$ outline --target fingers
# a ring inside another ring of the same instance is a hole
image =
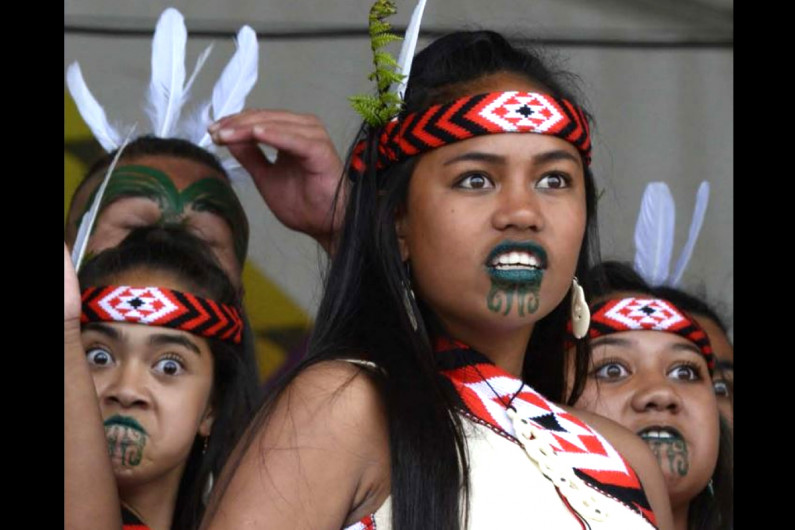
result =
[[[234,129],[248,127],[257,123],[266,124],[276,122],[282,122],[315,126],[323,128],[322,122],[316,116],[309,114],[301,114],[287,111],[277,110],[247,109],[239,113],[222,118],[213,124],[208,128],[209,132],[213,135],[219,131],[225,129]]]
[[[247,143],[239,143],[229,144],[227,147],[229,151],[255,180],[261,177],[268,169],[272,165],[266,157],[257,145],[257,143]]]

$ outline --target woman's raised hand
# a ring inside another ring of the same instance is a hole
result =
[[[79,322],[81,310],[81,296],[77,276],[71,259],[69,250],[64,242],[64,288],[65,324],[70,323],[79,327]]]
[[[343,171],[343,164],[323,124],[316,116],[285,111],[250,109],[221,119],[209,128],[214,143],[227,146],[230,152],[251,175],[260,193],[277,218],[287,227],[311,235],[328,251],[334,235],[340,224],[340,216],[334,215],[335,225],[331,224],[331,208],[336,188]],[[258,147],[260,143],[278,149],[277,159],[271,163]],[[339,208],[344,207],[344,200],[340,200]]]

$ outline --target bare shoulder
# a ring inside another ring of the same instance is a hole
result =
[[[387,421],[379,389],[370,371],[354,364],[340,361],[327,361],[310,366],[297,375],[278,397],[265,420],[255,420],[252,441],[243,454],[239,465],[233,472],[228,487],[219,500],[218,509],[207,528],[217,529],[278,528],[340,528],[376,510],[389,493],[389,451]]]
[[[636,473],[642,484],[657,518],[659,529],[673,529],[673,522],[669,498],[665,482],[657,461],[646,443],[634,433],[613,420],[594,413],[566,406],[560,406],[593,428],[612,444],[627,461]]]

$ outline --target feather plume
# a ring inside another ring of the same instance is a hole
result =
[[[192,85],[197,75],[203,66],[210,54],[215,43],[211,43],[200,55],[197,60],[197,62],[192,73],[185,86],[183,94],[183,104],[187,102],[189,98]]]
[[[642,198],[641,206],[635,229],[634,238],[636,250],[634,262],[634,268],[650,285],[655,286],[663,284],[668,277],[672,252],[675,221],[675,208],[673,198],[667,185],[662,182],[655,182],[647,185]]]
[[[396,92],[402,101],[403,100],[408,83],[410,72],[417,43],[420,31],[421,21],[423,16],[426,0],[419,0],[419,1],[413,12],[404,37],[404,41],[401,48],[398,59],[398,67],[397,72],[404,76],[397,86]]]
[[[93,228],[105,190],[109,181],[110,176],[113,172],[125,148],[131,139],[136,127],[133,125],[127,136],[117,151],[96,193],[90,208],[83,216],[81,220],[73,247],[71,258],[76,272],[79,272],[85,253],[91,232]]]
[[[703,223],[709,200],[710,188],[708,181],[702,181],[697,192],[693,215],[689,231],[688,238],[676,263],[673,274],[668,284],[674,287],[678,287],[682,277],[691,257]]]
[[[147,103],[146,110],[151,120],[154,134],[160,137],[169,137],[173,135],[173,130],[178,119],[183,101],[183,92],[185,81],[185,50],[187,39],[187,32],[182,14],[174,8],[168,8],[161,15],[157,23],[152,44],[151,68],[152,74],[147,93]]]
[[[236,113],[242,110],[246,97],[256,83],[258,70],[258,45],[255,31],[250,26],[242,26],[237,35],[237,50],[225,68],[221,76],[214,86],[212,97],[212,120],[217,120],[228,115]],[[206,132],[199,143],[199,147],[206,147],[210,141],[210,135]]]
[[[102,107],[97,101],[87,86],[83,77],[78,62],[73,62],[67,69],[66,77],[68,89],[74,101],[81,116],[105,151],[110,152],[118,148],[121,141],[121,134],[110,124]]]

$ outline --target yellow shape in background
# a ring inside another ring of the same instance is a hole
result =
[[[260,374],[262,380],[273,374],[285,361],[289,352],[284,346],[276,343],[263,335],[271,330],[288,329],[298,330],[303,329],[308,333],[310,322],[309,316],[296,304],[288,297],[249,260],[247,260],[243,272],[243,281],[245,292],[244,303],[247,315],[255,335],[256,351]]]
[[[81,118],[77,109],[71,97],[65,89],[64,94],[64,138],[65,142],[69,140],[89,140],[93,139],[93,135],[88,127]],[[66,217],[71,199],[80,181],[88,168],[87,164],[65,150],[64,153],[64,222],[66,221]]]

